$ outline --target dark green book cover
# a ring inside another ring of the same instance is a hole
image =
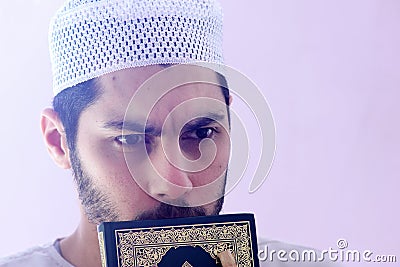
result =
[[[169,267],[196,267],[221,266],[216,255],[221,252],[229,249],[239,267],[259,267],[257,255],[257,244],[254,214],[227,214],[215,216],[203,216],[171,219],[117,222],[109,222],[103,223],[98,227],[100,248],[103,267],[127,267],[146,266]]]

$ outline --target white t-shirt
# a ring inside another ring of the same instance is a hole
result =
[[[57,249],[58,244],[59,240],[56,240],[55,242],[44,245],[31,248],[25,251],[5,258],[0,260],[0,267],[54,267],[74,267],[63,258]]]
[[[308,248],[288,244],[277,241],[266,240],[259,242],[260,267],[322,267],[339,266],[338,264],[333,262],[326,256],[324,262],[316,261],[302,260],[301,257],[294,261],[296,255],[302,255],[303,252],[306,251],[305,255],[309,255],[313,250],[317,258],[321,255],[318,251]],[[58,247],[58,239],[54,242],[43,246],[34,247],[23,252],[0,260],[0,267],[74,267],[63,258],[59,252]],[[279,251],[285,251],[287,254],[282,253],[278,256]]]

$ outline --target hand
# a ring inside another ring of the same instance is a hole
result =
[[[220,260],[223,267],[237,267],[237,266],[233,257],[230,251],[229,250],[218,253],[217,255]]]

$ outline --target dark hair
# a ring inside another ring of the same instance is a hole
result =
[[[74,151],[77,132],[79,120],[80,116],[83,111],[94,103],[101,96],[101,92],[95,78],[90,80],[89,80],[63,90],[54,97],[53,102],[53,108],[58,115],[63,125],[66,136],[68,147],[71,151]]]
[[[75,151],[75,144],[80,115],[84,110],[96,102],[96,100],[100,97],[102,92],[96,78],[89,80],[81,83],[75,86],[65,89],[56,95],[53,100],[53,108],[57,113],[64,127],[67,140],[68,147],[71,151]],[[227,108],[229,125],[230,124],[229,99],[229,91],[226,79],[223,75],[217,73],[219,83],[221,84],[221,88]]]

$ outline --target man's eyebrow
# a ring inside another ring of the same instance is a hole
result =
[[[133,121],[113,120],[111,121],[106,122],[103,124],[103,128],[122,131],[123,130],[141,133],[144,133],[156,135],[160,135],[160,131],[156,129],[156,127],[149,125],[144,126],[143,124]]]
[[[106,129],[117,130],[122,131],[123,130],[154,135],[157,136],[161,135],[161,130],[151,125],[147,125],[145,126],[139,122],[131,121],[116,120],[112,120],[104,123],[102,127]],[[185,124],[182,130],[185,131],[193,131],[197,129],[208,125],[217,121],[223,121],[226,116],[218,113],[208,113],[205,115],[203,115],[191,120]]]
[[[215,113],[209,113],[209,114],[194,119],[185,124],[182,130],[185,131],[192,131],[197,130],[197,129],[208,125],[215,122],[222,121],[224,120],[225,116],[226,115],[223,115]]]

